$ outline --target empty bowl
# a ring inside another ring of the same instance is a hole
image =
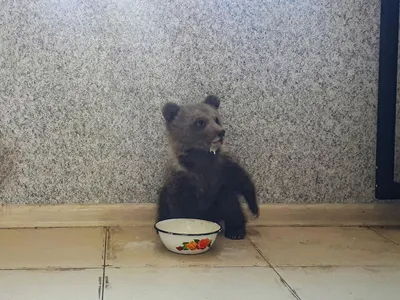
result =
[[[184,254],[198,254],[206,252],[211,248],[215,241],[219,232],[221,231],[221,226],[216,223],[208,221],[196,219],[169,219],[158,222],[153,226],[159,235],[160,239],[167,249],[175,253]]]

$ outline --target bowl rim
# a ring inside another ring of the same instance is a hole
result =
[[[221,225],[215,222],[210,221],[201,219],[191,218],[175,218],[171,219],[167,219],[159,221],[154,224],[154,229],[155,229],[157,233],[161,232],[166,234],[182,236],[202,236],[219,233],[222,229]],[[219,226],[219,229],[211,232],[201,233],[195,234],[197,233],[180,233],[172,232],[164,230],[157,228],[157,224],[161,223],[160,222],[166,221],[168,220],[193,220],[211,223],[215,224]]]

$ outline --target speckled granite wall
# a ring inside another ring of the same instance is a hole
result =
[[[0,24],[0,203],[63,203],[154,202],[162,177],[167,155],[161,108],[166,101],[191,102],[200,101],[208,93],[214,93],[222,97],[221,111],[227,128],[227,145],[239,156],[254,178],[261,202],[369,202],[374,200],[375,137],[380,0],[263,0],[253,1],[231,0],[202,1],[128,0],[53,0],[1,1]]]

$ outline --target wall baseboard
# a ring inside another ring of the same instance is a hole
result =
[[[86,227],[109,226],[153,226],[155,218],[156,204],[104,204],[82,205],[76,204],[54,205],[14,205],[2,204],[0,208],[0,228],[62,227]],[[260,209],[260,217],[255,220],[249,217],[249,226],[400,226],[400,204],[261,204]],[[245,209],[247,215],[249,210]]]

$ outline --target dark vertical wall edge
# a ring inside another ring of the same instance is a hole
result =
[[[380,40],[379,65],[378,109],[377,122],[377,136],[376,159],[376,190],[375,195],[377,199],[400,199],[400,192],[399,185],[394,182],[395,133],[396,115],[397,77],[398,43],[399,17],[399,0],[381,0],[381,7]]]

